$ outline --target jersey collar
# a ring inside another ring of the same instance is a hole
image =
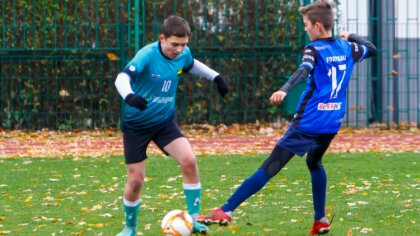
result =
[[[168,60],[172,60],[172,59],[166,56],[165,55],[162,50],[161,48],[161,44],[159,40],[158,43],[158,47],[161,54],[164,58]]]
[[[314,41],[335,41],[336,39],[332,37],[327,37],[329,38],[321,38]]]

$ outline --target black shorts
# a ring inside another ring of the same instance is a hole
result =
[[[304,156],[307,152],[314,148],[326,150],[332,140],[336,134],[313,134],[304,132],[296,128],[291,125],[283,136],[279,141],[277,145],[295,154],[300,156]]]
[[[135,163],[141,162],[147,158],[146,151],[148,145],[152,140],[166,155],[167,153],[162,149],[167,145],[177,138],[184,137],[177,123],[172,119],[171,119],[163,123],[146,129],[141,131],[137,131],[135,135],[124,132],[123,135],[124,148],[125,162],[126,164]]]

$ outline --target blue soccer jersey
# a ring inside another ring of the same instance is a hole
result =
[[[300,66],[304,66],[310,68],[310,75],[307,81],[307,86],[300,99],[293,122],[294,127],[306,132],[319,134],[332,133],[337,133],[344,117],[346,106],[346,92],[353,68],[355,63],[362,61],[365,57],[368,49],[364,46],[356,43],[332,38],[319,40],[309,43],[305,48],[302,63]]]
[[[135,130],[141,130],[161,123],[173,117],[175,113],[175,103],[179,77],[184,71],[188,71],[193,66],[193,58],[189,48],[185,47],[184,51],[174,59],[170,59],[165,56],[161,50],[159,41],[144,47],[138,51],[134,58],[129,62],[123,71],[131,76],[131,86],[135,94],[144,98],[148,101],[147,108],[143,111],[126,104],[124,112],[124,129]]]

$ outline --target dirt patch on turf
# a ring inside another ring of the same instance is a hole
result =
[[[52,131],[26,132],[15,131],[7,132],[0,132],[0,158],[21,157],[58,157],[67,158],[84,157],[102,157],[123,154],[122,136],[119,130],[103,130],[101,131],[83,131],[61,132]],[[235,132],[226,127],[221,134],[220,128],[210,129],[194,129],[183,127],[185,133],[191,144],[196,155],[217,155],[240,154],[269,154],[285,130],[281,127],[277,129],[267,127],[263,129],[236,129]],[[333,153],[378,152],[411,152],[420,153],[420,133],[409,131],[397,131],[347,130],[343,129],[332,142],[328,152]],[[148,155],[162,155],[161,151],[152,143],[148,151]]]

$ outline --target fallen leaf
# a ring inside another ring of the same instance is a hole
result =
[[[394,59],[400,59],[401,58],[401,54],[399,53],[395,54],[391,57]]]
[[[391,73],[391,75],[395,77],[396,76],[398,76],[398,72],[396,70],[392,70]]]
[[[114,61],[119,60],[119,57],[115,54],[111,52],[110,52],[106,54],[108,55],[107,56],[109,60]]]

